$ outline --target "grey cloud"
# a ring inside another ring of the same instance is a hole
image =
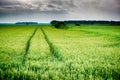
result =
[[[73,1],[71,0],[25,0],[27,1],[21,0],[22,1],[18,0],[13,0],[15,1],[11,0],[1,0],[0,3],[1,3],[0,6],[2,7],[6,7],[6,9],[9,5],[9,10],[11,5],[11,8],[15,7],[13,8],[18,8],[19,5],[19,10],[21,6],[21,9],[28,9],[39,10],[44,11],[49,10],[47,11],[52,10],[67,10],[71,9],[74,5],[73,6]]]
[[[18,5],[20,3],[16,0],[0,0],[0,6],[4,6],[13,5]]]
[[[120,0],[0,0],[0,14],[5,12],[4,11],[4,10],[9,14],[10,12],[14,14],[13,15],[16,14],[22,15],[26,15],[27,14],[22,14],[21,12],[30,14],[34,16],[35,15],[38,17],[43,17],[40,15],[43,15],[46,20],[48,18],[45,18],[48,13],[49,17],[49,19],[58,19],[56,18],[61,19],[98,19],[113,20],[111,19],[116,20],[120,20]],[[4,16],[4,15],[5,14],[1,15]],[[40,13],[43,12],[42,14]],[[57,11],[58,13],[56,13]],[[33,12],[34,14],[32,14]],[[9,15],[11,16],[11,15],[13,14]],[[45,13],[46,15],[44,15]],[[50,12],[52,13],[49,13]],[[59,17],[58,15],[59,14]],[[54,16],[56,17],[53,17]],[[65,17],[62,17],[63,16]]]
[[[62,10],[69,11],[73,10],[71,11],[85,9],[93,10],[97,9],[98,10],[110,10],[116,5],[118,4],[114,2],[117,2],[117,0],[116,1],[112,0],[73,0],[75,1],[71,0],[1,0],[0,2],[0,6],[4,7],[9,6],[11,6],[12,9],[13,7],[16,8],[21,9],[19,8],[24,9],[28,9],[39,10],[44,11],[49,10],[47,11],[52,10]]]

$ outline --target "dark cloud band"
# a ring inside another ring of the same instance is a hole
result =
[[[75,1],[71,0],[0,0],[0,7],[6,7],[7,9],[8,5],[10,10],[10,6],[12,9],[13,7],[16,8],[21,9],[19,8],[23,9],[27,9],[40,10],[44,11],[45,10],[49,10],[47,11],[52,10],[72,10],[74,9],[75,11],[75,7],[77,9],[96,9],[94,8],[100,9],[104,9],[108,10],[106,9],[111,9],[111,8],[116,6],[116,10],[118,6],[119,8],[118,2],[120,1],[118,0],[113,1],[115,0],[73,0]]]
[[[61,19],[61,17],[55,15],[59,14],[54,12],[62,12],[62,13],[60,13],[63,17],[63,13],[64,11],[64,15],[68,16],[65,18],[68,19],[110,19],[108,20],[116,19],[120,18],[120,0],[0,0],[0,17],[2,13],[5,13],[9,15],[9,13],[18,14],[23,12],[24,13],[35,13],[40,15],[44,15],[39,12],[43,12],[46,13],[50,12],[59,19]],[[52,16],[51,19],[54,19]],[[1,16],[5,16],[7,15],[3,15]]]

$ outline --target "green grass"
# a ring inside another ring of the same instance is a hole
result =
[[[43,27],[35,25],[30,26],[18,25],[8,25],[6,26],[1,26],[0,29],[0,80],[53,80],[119,80],[120,76],[120,26],[100,25],[83,25],[79,26],[69,25],[69,28],[65,30],[63,29],[57,29],[49,26]],[[26,56],[26,44],[28,44],[29,44],[29,48]],[[31,39],[31,36],[36,28],[37,26],[37,29],[35,33]],[[23,59],[24,58],[25,58],[25,62],[24,64],[22,63]],[[27,43],[28,41],[30,39],[29,43]]]

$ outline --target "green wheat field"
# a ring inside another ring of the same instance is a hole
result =
[[[0,80],[119,80],[120,78],[120,26],[108,25],[82,25],[78,26],[72,25],[68,25],[68,29],[57,29],[49,25],[27,25],[29,26],[23,25],[0,25]]]

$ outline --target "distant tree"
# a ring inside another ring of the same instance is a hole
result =
[[[64,29],[67,28],[66,23],[65,25],[64,21],[57,21],[53,20],[55,21],[51,21],[51,25],[55,27],[56,28],[60,29]]]
[[[52,26],[55,26],[56,25],[58,21],[54,20],[50,22]]]
[[[36,22],[16,22],[16,24],[22,24],[26,25],[33,24],[39,24]]]
[[[80,26],[80,24],[75,24],[75,26]]]
[[[26,25],[29,25],[28,21],[27,23],[26,21]]]

